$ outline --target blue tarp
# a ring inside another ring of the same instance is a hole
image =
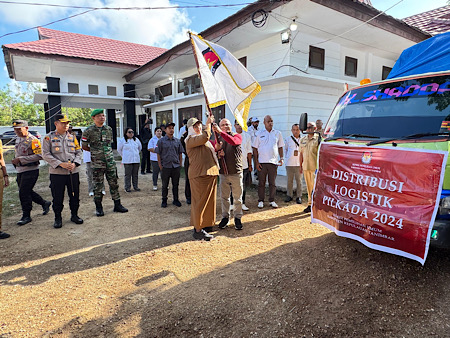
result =
[[[387,79],[432,72],[445,71],[450,71],[450,32],[437,35],[408,48],[404,50],[395,64]]]

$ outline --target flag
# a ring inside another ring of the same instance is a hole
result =
[[[216,44],[207,41],[200,36],[191,33],[190,38],[197,61],[198,69],[205,95],[207,99],[209,108],[214,108],[224,104],[228,105],[238,123],[247,131],[247,120],[252,99],[261,91],[261,87],[247,69],[226,49]]]

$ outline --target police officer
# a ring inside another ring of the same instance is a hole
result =
[[[42,205],[44,215],[48,214],[52,202],[44,200],[38,193],[36,193],[33,189],[39,176],[39,161],[41,158],[41,145],[39,140],[28,132],[28,122],[24,120],[13,120],[13,127],[16,135],[15,148],[15,157],[12,161],[12,163],[16,168],[18,174],[16,179],[19,189],[19,197],[22,208],[22,218],[16,223],[20,226],[24,225],[32,221],[31,216],[32,202]]]
[[[83,220],[78,216],[79,202],[79,167],[82,160],[82,150],[75,136],[68,132],[70,120],[62,114],[56,114],[54,117],[56,129],[45,136],[42,146],[42,156],[45,161],[49,163],[50,185],[53,198],[53,210],[55,214],[54,228],[62,228],[62,215],[64,196],[66,185],[69,197],[69,204],[71,212],[71,221],[77,224],[82,224]]]
[[[94,109],[91,114],[94,124],[90,126],[83,132],[82,139],[82,149],[91,152],[91,165],[93,169],[94,196],[94,200],[96,207],[96,215],[99,217],[104,215],[102,204],[102,190],[105,174],[109,185],[112,198],[114,201],[114,212],[128,212],[128,209],[122,206],[120,200],[117,171],[112,149],[111,144],[113,141],[113,135],[111,127],[104,125],[105,117],[103,109]]]
[[[5,239],[10,237],[11,236],[7,233],[1,231],[2,223],[1,212],[2,214],[3,191],[3,188],[9,186],[9,177],[7,173],[6,167],[3,154],[3,147],[1,139],[0,141],[0,193],[0,239]]]

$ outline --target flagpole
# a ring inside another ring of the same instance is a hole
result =
[[[199,68],[199,64],[196,53],[192,38],[191,37],[191,32],[187,32],[189,33],[189,40],[190,40],[195,60],[199,78],[203,88],[203,92],[206,103],[207,109],[208,110],[207,115],[209,118],[212,114],[212,113],[206,93],[204,88],[202,79],[201,74]],[[224,174],[227,176],[228,172],[225,160],[223,157],[220,157],[222,167],[224,171]],[[214,137],[215,135],[216,145],[218,142],[218,135],[213,128]],[[216,152],[218,153],[217,149]]]

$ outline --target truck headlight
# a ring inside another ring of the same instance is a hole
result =
[[[450,214],[450,195],[449,197],[445,197],[440,200],[439,213],[439,215],[446,215]]]

